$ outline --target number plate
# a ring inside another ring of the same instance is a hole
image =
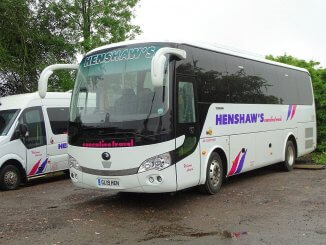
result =
[[[97,181],[97,186],[100,188],[118,188],[120,187],[120,183],[119,179],[108,179],[98,178]]]

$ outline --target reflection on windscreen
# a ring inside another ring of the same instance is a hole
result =
[[[4,111],[0,111],[0,136],[5,136],[8,132],[10,130],[11,126],[18,114],[19,110],[2,110]]]
[[[111,122],[122,122],[157,117],[163,115],[168,109],[168,82],[166,81],[162,87],[153,87],[151,79],[150,66],[152,57],[148,58],[145,57],[134,60],[124,60],[113,63],[108,63],[98,64],[93,66],[83,67],[80,71],[77,78],[73,99],[71,121],[79,121],[85,124],[103,124]],[[167,80],[167,71],[166,73],[166,80]]]

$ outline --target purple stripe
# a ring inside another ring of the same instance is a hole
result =
[[[287,120],[288,120],[291,114],[292,108],[294,106],[290,105],[289,106],[288,111]]]
[[[248,150],[246,150],[241,158],[240,162],[237,169],[235,173],[236,174],[240,173],[243,167],[243,166],[245,159],[247,151]]]
[[[38,169],[36,173],[37,174],[39,174],[43,172],[47,163],[48,159],[47,157],[45,160]]]

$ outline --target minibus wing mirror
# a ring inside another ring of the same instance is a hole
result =
[[[154,87],[159,87],[163,85],[164,77],[164,73],[165,65],[167,61],[167,55],[177,56],[176,57],[182,60],[186,59],[186,51],[184,50],[174,48],[170,48],[166,47],[167,48],[162,48],[157,51],[154,56],[152,60],[151,67],[151,75],[152,83]]]
[[[77,64],[55,64],[47,67],[43,70],[39,78],[38,85],[38,91],[41,98],[44,98],[46,95],[48,84],[48,80],[55,70],[65,70],[63,69],[72,70],[78,70],[79,65]]]

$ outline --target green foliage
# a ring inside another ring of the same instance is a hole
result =
[[[62,33],[55,31],[60,28],[60,24],[54,20],[52,14],[48,13],[44,5],[38,1],[2,0],[0,4],[0,81],[2,84],[0,91],[0,95],[19,93],[32,92],[37,90],[37,82],[39,74],[45,66],[55,62],[70,62],[74,60],[75,48],[66,41],[65,37]]]
[[[54,1],[47,6],[54,14],[55,12],[56,19],[61,19],[65,21],[66,25],[65,31],[73,37],[78,47],[80,52],[84,53],[94,48],[102,45],[126,40],[127,39],[133,39],[136,35],[140,33],[140,28],[130,23],[134,16],[133,9],[140,0],[62,0],[60,1]]]
[[[267,59],[295,66],[307,69],[310,73],[313,85],[315,102],[317,115],[317,142],[318,140],[317,152],[322,153],[322,154],[314,159],[320,158],[325,159],[326,147],[326,69],[319,67],[319,62],[302,60],[285,54],[286,55],[275,57],[271,55],[266,56]]]
[[[133,9],[140,0],[34,0],[0,0],[0,96],[19,93],[33,92],[37,90],[37,83],[40,72],[48,65],[56,63],[69,63],[76,62],[76,56],[78,52],[84,53],[95,47],[102,45],[134,38],[140,31],[139,27],[130,23],[134,16]],[[56,72],[49,82],[49,91],[65,91],[73,88],[73,80],[68,72]]]
[[[311,154],[311,158],[313,162],[317,164],[326,165],[326,153],[324,152],[315,152]]]

